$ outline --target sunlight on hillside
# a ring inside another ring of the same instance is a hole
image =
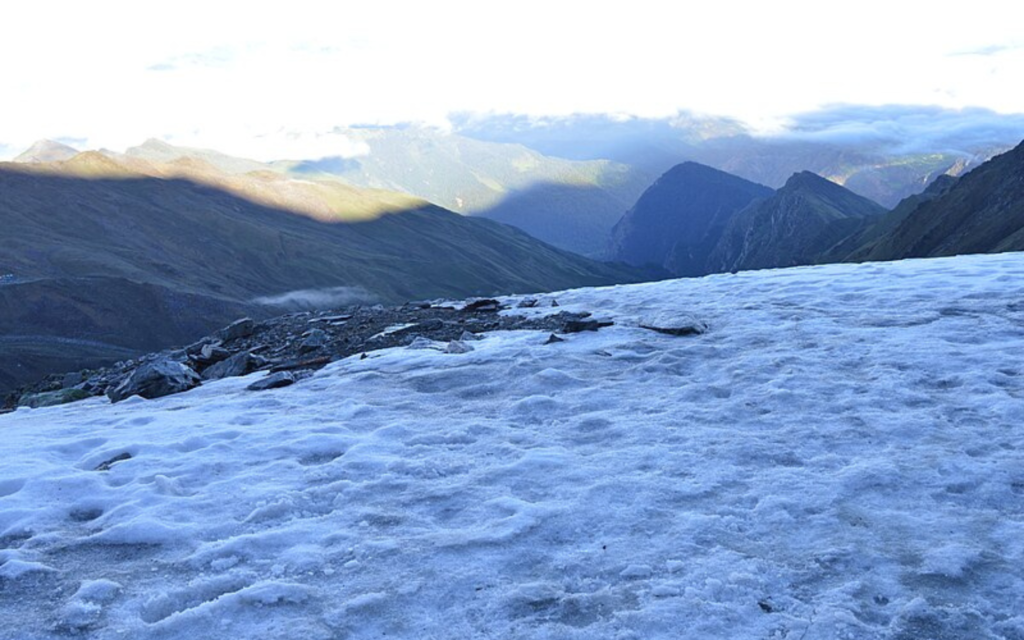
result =
[[[372,220],[388,214],[424,206],[428,203],[421,198],[398,192],[352,186],[331,179],[297,179],[269,168],[241,174],[231,174],[200,158],[183,156],[167,162],[94,151],[85,151],[63,161],[29,163],[0,163],[4,169],[39,174],[95,179],[157,178],[162,179],[184,179],[217,188],[265,206],[286,210],[324,222],[347,222]]]

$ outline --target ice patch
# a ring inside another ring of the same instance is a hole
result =
[[[116,524],[87,538],[90,542],[115,545],[172,545],[189,539],[188,525],[170,525],[146,516],[140,516],[130,521]]]
[[[57,571],[55,568],[39,562],[26,561],[15,559],[9,559],[0,566],[0,577],[12,580],[16,580],[30,574],[53,572]]]

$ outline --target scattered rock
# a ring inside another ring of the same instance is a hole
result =
[[[250,337],[255,331],[256,323],[253,319],[247,317],[235,321],[217,333],[217,337],[224,342]]]
[[[21,397],[18,402],[19,407],[39,408],[44,407],[55,406],[89,398],[91,394],[81,389],[71,388],[66,388],[60,390],[31,394],[26,394]]]
[[[300,353],[306,353],[318,350],[326,345],[328,341],[328,335],[321,329],[312,329],[307,334],[305,338],[300,342],[299,347]]]
[[[82,372],[70,372],[63,376],[61,384],[62,388],[67,389],[74,387],[83,383],[84,381],[84,376]]]
[[[244,318],[182,349],[172,350],[120,362],[112,366],[81,372],[83,382],[72,386],[90,395],[108,394],[115,402],[136,393],[152,398],[192,388],[201,378],[212,379],[266,370],[272,372],[316,369],[333,361],[377,350],[408,345],[418,336],[433,349],[446,350],[453,341],[469,346],[488,331],[531,330],[548,334],[565,332],[564,324],[588,320],[585,312],[563,312],[531,317],[494,313],[503,307],[496,299],[473,300],[467,304],[442,301],[427,306],[420,304],[386,307],[353,306],[319,314],[307,312],[289,314],[258,322]],[[50,376],[1,399],[0,406],[6,410],[14,410],[23,395],[53,392],[64,387],[64,374]],[[536,296],[538,307],[554,306],[552,298]],[[323,339],[324,345],[311,352],[307,347]],[[154,367],[162,371],[159,375],[152,373]],[[652,326],[664,326],[659,322],[652,322]],[[157,379],[145,382],[148,375]]]
[[[191,344],[184,348],[187,354],[194,357],[200,355],[203,348],[208,345],[213,344],[221,345],[221,341],[217,340],[211,336],[207,336],[198,341]]]
[[[165,352],[166,357],[172,360],[183,363],[187,363],[189,361],[190,357],[184,349],[178,349]]]
[[[565,342],[564,339],[552,333],[544,343],[545,345],[563,342]]]
[[[296,383],[296,376],[290,371],[278,371],[258,380],[247,387],[247,390],[256,391],[266,390],[288,386]]]
[[[217,343],[204,345],[200,351],[199,358],[200,359],[208,364],[211,364],[225,360],[231,356],[231,352],[221,346]]]
[[[143,398],[152,399],[188,390],[199,385],[201,381],[200,376],[193,370],[181,363],[163,357],[143,364],[136,369],[122,382],[117,386],[106,394],[115,403],[137,394]]]
[[[438,346],[436,342],[427,338],[421,336],[417,336],[409,343],[408,348],[413,349],[438,349]]]
[[[647,324],[639,324],[641,328],[668,335],[683,337],[695,335],[700,335],[706,332],[708,328],[704,323],[693,321],[687,321],[682,323],[664,326],[658,326]]]
[[[445,353],[452,354],[461,354],[470,352],[474,350],[472,346],[464,342],[456,340],[449,342],[444,351]]]
[[[315,358],[290,361],[277,364],[270,368],[270,372],[274,373],[293,370],[319,368],[331,362],[332,358],[328,355]]]
[[[444,329],[446,323],[442,320],[437,318],[434,318],[418,323],[406,330],[408,332],[423,333],[427,333]]]
[[[462,311],[467,312],[496,312],[500,310],[501,306],[498,300],[486,298],[473,301],[467,304],[463,307]]]
[[[352,318],[352,314],[334,314],[336,315],[323,316],[309,319],[309,323],[326,323],[335,326],[339,326],[345,323]]]
[[[254,370],[254,358],[248,350],[234,355],[205,369],[202,373],[203,380],[215,380],[230,377],[236,377],[245,375]]]
[[[596,331],[603,327],[612,326],[614,323],[610,321],[605,321],[586,319],[576,319],[572,320],[568,320],[563,324],[562,333],[577,333],[587,331]]]
[[[758,601],[758,605],[764,613],[771,613],[775,611],[775,608],[771,602],[767,599],[762,599]]]
[[[532,308],[538,306],[538,300],[535,298],[526,298],[517,303],[517,308]]]
[[[103,462],[93,469],[96,471],[108,471],[115,464],[119,462],[131,459],[132,455],[127,452],[123,452]]]

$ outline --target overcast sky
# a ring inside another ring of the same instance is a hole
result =
[[[442,125],[448,112],[465,111],[557,115],[585,112],[665,116],[680,110],[736,117],[763,131],[778,128],[786,116],[836,104],[912,104],[986,108],[1002,113],[1024,113],[1024,5],[1004,0],[940,1],[893,0],[848,2],[769,0],[695,2],[648,0],[617,2],[557,0],[503,2],[442,0],[238,2],[223,0],[142,2],[36,0],[4,3],[0,11],[0,141],[9,156],[40,137],[78,140],[78,146],[122,149],[152,136],[264,159],[345,154],[345,140],[329,134],[336,126],[417,120]]]

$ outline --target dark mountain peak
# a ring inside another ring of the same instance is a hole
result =
[[[655,184],[666,182],[701,181],[711,183],[725,183],[751,185],[768,189],[738,176],[720,170],[707,165],[692,161],[686,161],[672,167],[661,176]]]
[[[886,209],[871,200],[856,194],[843,186],[809,171],[802,171],[792,175],[773,198],[791,202],[794,198],[815,202],[811,207],[821,213],[830,212],[827,216],[835,218],[858,217],[867,217],[885,214]],[[783,208],[790,209],[794,205],[790,204]]]
[[[713,175],[717,173],[725,173],[707,165],[692,161],[685,161],[669,169],[664,175]]]
[[[47,139],[43,139],[35,142],[25,151],[14,159],[14,162],[23,163],[40,163],[67,160],[79,153],[78,150],[68,145],[55,141]]]
[[[702,275],[706,273],[705,259],[732,215],[756,199],[770,196],[774,192],[769,188],[699,163],[685,161],[669,170],[644,192],[633,208],[626,213],[613,230],[613,254],[617,259],[636,266],[656,265],[674,275]]]
[[[794,174],[790,177],[782,188],[782,190],[810,189],[815,190],[827,189],[841,186],[819,175],[809,171],[801,171]]]
[[[711,269],[721,271],[784,267],[821,262],[825,254],[837,244],[887,212],[882,206],[812,172],[802,171],[792,175],[783,187],[770,197],[755,201],[734,216],[708,261]]]

